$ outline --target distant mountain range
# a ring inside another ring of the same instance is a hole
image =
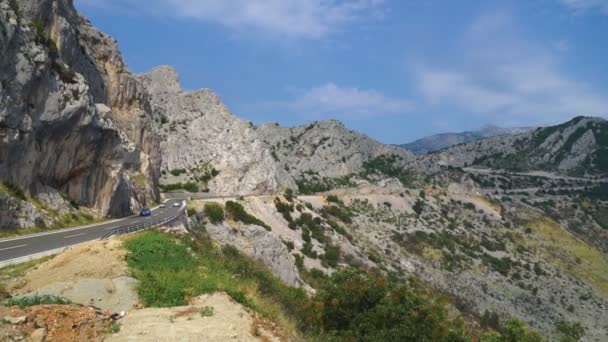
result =
[[[492,125],[487,125],[476,131],[469,131],[457,133],[444,133],[428,136],[409,143],[398,145],[416,153],[421,154],[437,151],[455,145],[479,140],[492,137],[506,135],[511,135],[524,133],[533,129],[528,127],[510,128],[504,128]]]

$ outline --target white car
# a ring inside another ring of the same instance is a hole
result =
[[[174,202],[173,205],[173,207],[180,207],[181,205],[181,203],[179,202]]]
[[[161,208],[165,208],[166,207],[165,203],[162,203],[158,206]]]

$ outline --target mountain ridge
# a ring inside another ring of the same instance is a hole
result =
[[[397,145],[419,154],[423,154],[433,152],[459,144],[476,141],[495,136],[521,134],[533,129],[528,127],[504,128],[492,125],[484,125],[478,130],[474,131],[454,132],[440,133],[421,138],[409,143]]]

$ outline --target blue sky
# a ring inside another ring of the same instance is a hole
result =
[[[608,116],[608,0],[523,0],[517,1],[369,0],[75,0],[76,6],[100,29],[116,38],[129,68],[136,73],[145,72],[158,65],[169,64],[177,68],[184,89],[210,88],[218,93],[234,114],[257,123],[272,121],[291,126],[314,120],[334,118],[385,143],[402,143],[433,133],[476,129],[485,124],[505,126],[533,126],[562,122],[576,115]]]

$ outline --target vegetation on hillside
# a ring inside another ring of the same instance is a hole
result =
[[[281,327],[307,340],[318,341],[471,341],[473,333],[461,318],[448,308],[447,299],[430,288],[413,280],[404,282],[388,278],[378,273],[352,268],[341,269],[330,276],[320,278],[316,295],[309,297],[302,290],[286,286],[262,265],[244,256],[233,247],[216,247],[203,231],[202,238],[182,240],[155,232],[146,232],[135,236],[124,243],[128,250],[127,261],[139,281],[138,292],[144,305],[165,307],[185,304],[188,297],[216,291],[225,291],[236,301],[280,323]],[[538,334],[532,331],[521,321],[510,319],[499,325],[496,331],[482,333],[480,341],[490,342],[497,341],[534,342],[543,340]],[[561,327],[565,333],[579,333],[575,326],[570,325]]]
[[[226,213],[229,218],[235,221],[239,221],[248,224],[257,225],[262,227],[269,231],[271,230],[271,227],[256,217],[248,213],[240,203],[232,201],[227,201],[225,207],[226,205]]]

